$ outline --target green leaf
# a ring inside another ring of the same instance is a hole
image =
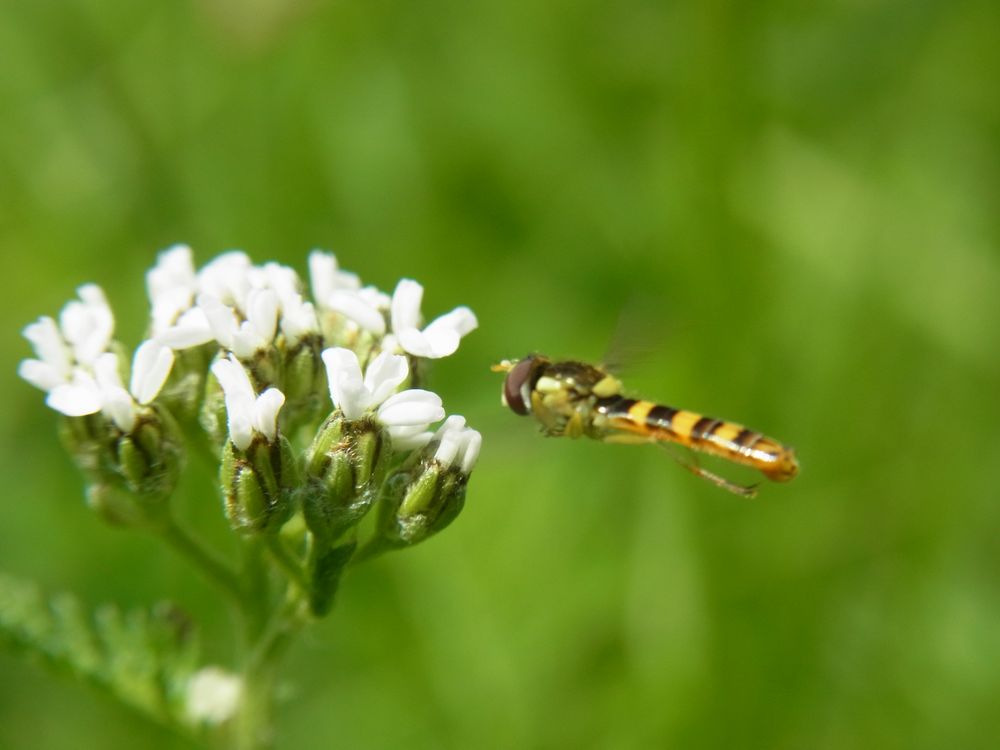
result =
[[[187,682],[198,666],[198,639],[191,621],[175,606],[167,604],[124,612],[114,605],[104,605],[91,612],[74,596],[66,593],[46,598],[34,584],[0,574],[0,645],[82,679],[102,689],[120,701],[157,722],[179,729],[184,728],[184,699]]]

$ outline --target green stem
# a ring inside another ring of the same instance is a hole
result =
[[[243,692],[241,697],[240,712],[237,720],[235,742],[236,750],[270,750],[274,745],[274,736],[272,710],[274,673],[273,664],[256,665],[248,662],[243,672]]]
[[[273,745],[273,727],[272,706],[276,661],[271,659],[262,659],[257,656],[262,644],[270,639],[272,602],[266,562],[267,543],[259,538],[245,539],[244,550],[243,582],[246,595],[240,610],[243,621],[244,637],[243,694],[235,728],[235,747],[239,750],[269,750]]]
[[[308,592],[309,584],[306,573],[302,565],[292,554],[279,536],[268,536],[268,549],[272,556],[293,583],[304,593]]]
[[[176,551],[184,557],[239,604],[242,600],[242,592],[238,578],[230,568],[212,552],[180,526],[171,518],[160,531],[161,537]]]

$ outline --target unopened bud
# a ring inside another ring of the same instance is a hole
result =
[[[218,349],[212,343],[174,351],[174,363],[169,376],[157,398],[182,424],[186,425],[195,422],[199,417],[199,410],[202,404],[209,364]]]
[[[165,520],[168,500],[176,485],[181,466],[183,451],[178,428],[166,412],[147,408],[139,417],[131,432],[124,433],[100,415],[67,419],[62,431],[63,441],[88,481],[87,497],[89,505],[111,524],[131,526],[154,526]]]
[[[375,422],[367,420],[350,421],[337,414],[327,420],[317,434],[306,460],[308,478],[307,487],[303,497],[303,509],[306,521],[312,533],[327,544],[332,544],[339,536],[359,522],[373,505],[386,472],[391,453],[390,439],[387,432]]]
[[[257,435],[246,451],[241,451],[228,441],[224,447],[220,475],[225,501],[226,514],[232,528],[243,533],[265,533],[277,531],[293,512],[292,492],[298,483],[294,458],[287,440],[280,434],[273,444]]]
[[[414,470],[402,471],[390,477],[386,484],[387,490],[381,507],[379,528],[384,543],[391,547],[405,547],[419,543],[445,528],[458,516],[464,505],[468,477],[454,467],[444,466],[434,459],[423,459]]]
[[[224,393],[217,378],[210,377],[205,380],[203,399],[198,417],[199,424],[217,449],[221,449],[225,445],[228,438],[228,424]]]
[[[320,410],[324,407],[326,386],[325,371],[320,355],[322,341],[315,337],[307,337],[298,343],[295,349],[287,354],[284,368],[283,391],[287,397],[284,411],[286,423],[292,425],[315,423],[321,417]]]

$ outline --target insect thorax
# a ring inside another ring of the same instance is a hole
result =
[[[621,385],[617,379],[600,369],[584,363],[572,361],[563,361],[547,364],[535,384],[531,395],[533,410],[547,434],[555,436],[579,437],[584,435],[596,437],[603,432],[603,417],[595,407],[599,400],[620,393]]]

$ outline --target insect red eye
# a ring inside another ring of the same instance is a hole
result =
[[[510,409],[518,415],[527,415],[531,412],[530,399],[530,391],[531,385],[529,381],[534,363],[534,356],[519,361],[510,371],[504,381],[504,399]]]

